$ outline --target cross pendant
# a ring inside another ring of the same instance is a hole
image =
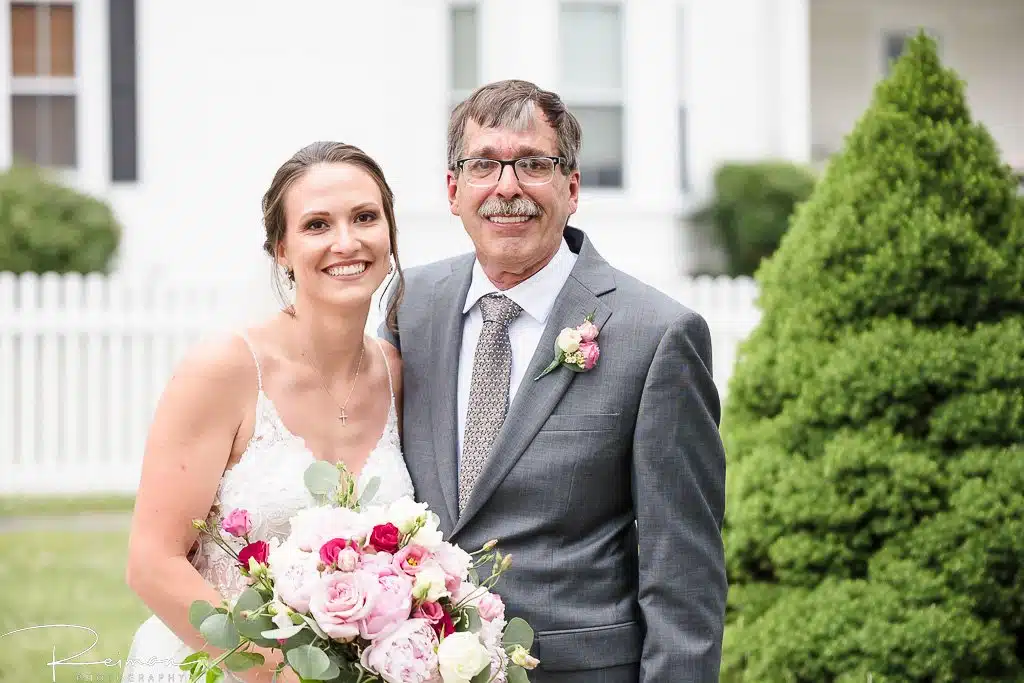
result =
[[[338,418],[341,422],[343,426],[347,426],[347,414],[344,409],[342,409],[338,417]]]

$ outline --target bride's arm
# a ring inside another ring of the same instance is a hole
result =
[[[178,637],[195,650],[205,649],[218,655],[189,623],[188,612],[193,601],[203,599],[217,606],[223,598],[195,569],[186,557],[198,534],[190,522],[207,517],[223,472],[233,451],[240,451],[238,432],[247,411],[254,404],[257,391],[255,369],[251,355],[239,338],[202,345],[190,353],[177,369],[160,399],[148,437],[132,524],[126,574],[126,581],[145,603]],[[270,680],[270,671],[280,660],[280,652],[260,649],[268,665],[236,675],[251,683],[263,683]]]

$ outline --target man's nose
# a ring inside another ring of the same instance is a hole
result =
[[[499,196],[506,197],[513,197],[521,194],[521,190],[513,165],[507,165],[502,167],[499,176],[496,191]]]

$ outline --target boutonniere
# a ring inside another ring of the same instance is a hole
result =
[[[554,343],[555,356],[553,360],[535,380],[536,381],[563,365],[574,372],[583,372],[591,370],[596,364],[600,355],[600,350],[596,341],[598,334],[598,329],[592,321],[596,311],[587,316],[581,324],[574,328],[568,327],[562,329]]]

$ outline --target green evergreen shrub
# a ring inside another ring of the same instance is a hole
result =
[[[795,207],[810,195],[816,180],[812,171],[799,165],[780,161],[723,164],[715,173],[713,200],[690,217],[694,226],[706,231],[714,243],[723,249],[726,260],[726,274],[733,276],[752,276],[763,260],[774,253],[787,229]]]
[[[112,211],[104,202],[48,179],[41,170],[32,167],[16,166],[0,174],[0,272],[107,272],[119,246],[121,228]]]
[[[1024,217],[1014,177],[985,128],[970,117],[961,80],[940,64],[933,41],[921,33],[877,88],[871,103],[806,203],[800,206],[777,252],[758,270],[762,322],[740,349],[722,422],[729,461],[725,539],[731,587],[722,680],[747,683],[910,682],[1024,681]]]

